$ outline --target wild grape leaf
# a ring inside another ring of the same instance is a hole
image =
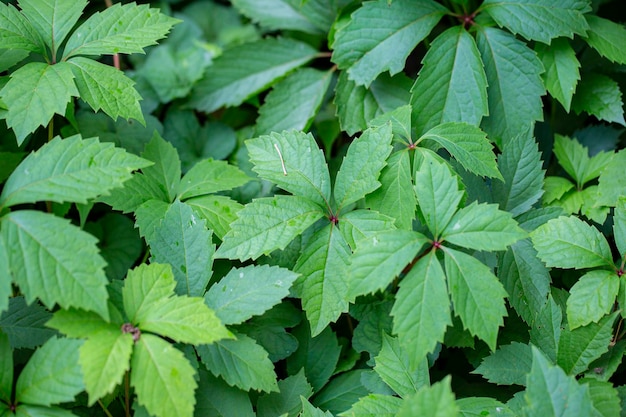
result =
[[[351,408],[340,415],[340,417],[357,416],[368,416],[391,417],[395,417],[400,409],[403,400],[394,396],[381,394],[371,394],[360,398],[357,402],[353,404]]]
[[[586,325],[593,322],[597,322],[604,316],[610,313],[613,308],[620,285],[620,280],[618,275],[613,271],[595,270],[588,272],[579,278],[570,290],[570,296],[567,301],[567,315],[569,327],[572,330],[578,327]]]
[[[626,196],[618,198],[616,206],[614,212],[614,226],[613,226],[615,242],[620,255],[622,258],[626,256]],[[2,310],[0,307],[0,311]],[[1,246],[0,249],[1,252]]]
[[[557,359],[557,354],[561,332],[562,314],[561,308],[556,303],[550,294],[547,302],[542,308],[538,310],[530,332],[530,341],[534,346],[539,346],[544,354],[550,359],[552,363],[556,363]]]
[[[622,179],[626,174],[626,152],[622,151],[616,153],[612,160],[607,165],[599,178],[598,191],[598,198],[596,201],[596,205],[615,206],[620,197],[626,195],[626,184]]]
[[[181,200],[185,200],[189,198],[231,189],[244,185],[251,179],[238,168],[229,164],[225,161],[217,161],[210,159],[196,163],[184,176],[181,180],[177,192],[178,196]]]
[[[505,27],[515,34],[519,34],[529,40],[534,40],[549,44],[552,39],[561,36],[572,38],[574,34],[584,36],[589,27],[583,14],[587,10],[588,2],[583,0],[487,0],[481,5],[484,9],[501,27]]]
[[[587,33],[586,42],[602,56],[613,62],[621,64],[626,64],[626,55],[622,47],[626,42],[626,29],[623,25],[595,15],[589,14],[585,16],[589,27]]]
[[[277,249],[283,249],[297,236],[323,216],[323,212],[317,204],[307,199],[295,196],[277,195],[271,198],[262,198],[254,200],[243,208],[238,214],[238,218],[231,225],[231,229],[225,236],[222,244],[215,253],[215,257],[222,257],[230,259],[255,259],[264,254],[268,254]]]
[[[430,0],[417,2],[413,0],[397,0],[391,3],[382,0],[374,2],[365,3],[352,14],[348,23],[338,28],[332,45],[333,51],[332,61],[342,70],[346,69],[349,79],[360,85],[368,87],[379,74],[387,70],[393,75],[403,70],[407,58],[416,45],[426,37],[446,12],[446,8]],[[385,30],[370,30],[373,28],[385,28]]]
[[[197,415],[202,415],[216,417],[240,416],[243,417],[256,417],[248,393],[237,388],[229,386],[223,379],[214,376],[202,367],[198,368],[199,380],[196,398],[196,403],[194,411]]]
[[[147,5],[125,4],[117,3],[103,11],[94,13],[72,33],[65,46],[63,55],[64,59],[79,55],[97,55],[122,53],[126,54],[139,53],[144,53],[144,48],[156,44],[156,41],[166,36],[172,27],[178,20],[161,13],[159,9],[151,8]]]
[[[580,77],[579,69],[581,65],[576,56],[575,52],[569,42],[563,38],[553,39],[550,45],[539,43],[535,44],[535,49],[545,69],[542,77],[545,86],[550,94],[561,103],[566,111],[569,112],[573,96]]]
[[[545,193],[542,197],[542,202],[546,205],[556,205],[562,202],[563,197],[575,188],[575,184],[566,178],[553,176],[549,176],[545,178],[543,188]]]
[[[384,333],[382,347],[379,353],[375,358],[376,364],[374,368],[376,372],[382,379],[388,385],[402,398],[406,398],[417,392],[420,388],[429,384],[428,363],[425,356],[420,360],[413,356],[410,351],[403,347],[397,338],[393,338]],[[417,362],[417,366],[412,364]]]
[[[155,230],[161,223],[170,207],[170,204],[160,200],[151,199],[137,207],[134,214],[135,216],[135,227],[139,229],[140,236],[145,238],[147,242],[155,238]]]
[[[593,179],[597,178],[610,162],[614,154],[605,152],[600,152],[590,158],[588,148],[582,145],[578,140],[556,134],[554,144],[554,153],[562,168],[576,181],[578,188],[582,188],[584,184]]]
[[[501,146],[508,139],[525,132],[531,128],[535,121],[543,119],[543,109],[541,98],[545,91],[540,75],[544,71],[543,66],[535,53],[522,42],[506,32],[495,28],[481,27],[477,34],[477,43],[485,70],[488,86],[487,91],[489,98],[489,116],[484,119],[481,126],[491,139]]]
[[[16,49],[30,51],[39,53],[43,53],[45,48],[45,44],[38,32],[31,22],[15,6],[11,4],[0,3],[0,39],[4,49]]]
[[[52,318],[46,322],[46,326],[59,331],[68,337],[82,339],[91,337],[99,332],[109,330],[113,327],[119,328],[124,319],[122,318],[120,313],[111,308],[111,312],[112,318],[111,322],[105,322],[100,316],[95,313],[73,308],[67,309],[60,309],[55,312]],[[114,307],[110,303],[109,306]]]
[[[31,303],[38,297],[50,310],[56,304],[64,308],[75,307],[95,312],[108,320],[108,310],[106,304],[108,296],[106,289],[107,280],[103,269],[106,264],[98,252],[97,241],[93,236],[70,224],[69,221],[50,214],[37,211],[22,210],[6,214],[2,219],[2,228],[0,232],[7,250],[8,258],[13,280],[18,285],[25,296],[27,303]]]
[[[155,132],[150,140],[145,146],[141,156],[153,162],[153,165],[147,167],[142,170],[142,174],[146,176],[152,182],[156,183],[161,191],[161,200],[168,202],[173,201],[179,188],[181,174],[180,161],[177,151],[171,144],[163,139],[159,133]]]
[[[82,139],[79,134],[63,139],[57,137],[26,157],[11,175],[5,184],[0,197],[0,205],[7,207],[20,204],[42,201],[87,203],[87,201],[107,193],[112,189],[120,186],[132,177],[131,171],[148,166],[150,162],[129,153],[108,143],[100,143],[97,138]]]
[[[301,197],[305,197],[323,207],[328,207],[330,202],[331,190],[330,178],[324,154],[319,148],[312,135],[294,131],[287,131],[280,133],[273,133],[245,141],[251,161],[254,165],[253,170],[262,178],[274,183],[279,187]]]
[[[354,210],[341,216],[341,219],[337,225],[340,231],[350,247],[354,250],[357,246],[357,242],[359,242],[363,239],[376,235],[380,232],[396,229],[392,218],[371,210]]]
[[[318,52],[306,43],[287,38],[268,38],[255,42],[245,43],[227,50],[208,67],[204,78],[197,83],[192,91],[189,104],[196,109],[208,113],[212,112],[223,106],[235,106],[240,104],[247,98],[263,90],[290,71],[313,59]]]
[[[410,417],[418,415],[425,417],[450,417],[458,415],[458,407],[455,402],[455,396],[451,387],[451,377],[447,375],[444,379],[430,386],[423,386],[417,393],[410,397],[405,399],[396,417]]]
[[[0,399],[7,403],[11,402],[11,398],[13,389],[13,374],[14,370],[13,361],[13,352],[10,345],[8,337],[6,334],[0,331]]]
[[[192,207],[199,216],[206,220],[208,228],[212,229],[215,235],[222,240],[226,234],[230,229],[230,224],[236,220],[238,212],[243,209],[243,205],[225,196],[217,195],[207,195],[196,197],[186,200],[185,203]]]
[[[313,389],[306,379],[303,368],[297,374],[278,381],[279,393],[271,393],[260,396],[257,403],[257,417],[275,417],[287,412],[289,416],[297,416],[303,407],[299,397],[309,398],[313,393]]]
[[[419,135],[438,125],[447,122],[465,122],[472,125],[479,125],[483,117],[489,113],[487,98],[487,80],[476,44],[473,37],[461,26],[454,26],[436,37],[422,61],[423,66],[412,89],[411,104],[413,108],[413,125]]]
[[[596,73],[587,73],[581,81],[572,102],[572,109],[578,114],[586,112],[602,120],[609,122],[614,122],[626,126],[623,107],[622,94],[617,82],[605,75]]]
[[[132,323],[136,323],[144,317],[152,306],[157,304],[161,301],[174,295],[174,290],[176,283],[172,271],[171,265],[165,264],[151,263],[150,265],[142,264],[130,271],[124,281],[124,285],[122,289],[123,303],[125,312],[128,318]]]
[[[74,82],[74,77],[69,62],[60,62],[54,65],[38,62],[30,62],[11,73],[9,80],[0,91],[0,98],[8,107],[6,114],[7,125],[14,131],[19,146],[21,145],[28,134],[33,132],[40,126],[47,125],[55,114],[64,115],[67,106],[74,97],[78,97],[79,93]]]
[[[32,303],[28,305],[23,296],[16,296],[9,299],[8,308],[0,317],[0,328],[8,337],[12,349],[26,348],[33,349],[43,344],[56,333],[53,329],[47,326],[47,322],[52,318],[52,313],[37,302]],[[10,278],[6,281],[10,284]]]
[[[480,374],[491,383],[502,385],[514,385],[526,386],[526,376],[530,372],[532,363],[532,351],[530,345],[517,342],[513,343],[499,347],[499,349],[483,359],[480,365],[472,373]]]
[[[256,122],[256,134],[258,135],[289,130],[306,131],[310,126],[324,98],[332,77],[332,71],[321,71],[311,68],[304,68],[296,71],[277,83],[266,97],[264,103],[259,109],[259,116]]]
[[[612,383],[590,378],[586,378],[581,381],[588,385],[593,408],[594,414],[604,417],[608,417],[621,414],[621,401],[617,390],[614,388]]]

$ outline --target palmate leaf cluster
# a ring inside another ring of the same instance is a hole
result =
[[[617,416],[625,413],[626,386],[623,380],[626,238],[626,167],[623,100],[626,30],[618,16],[626,11],[619,0],[200,0],[160,2],[161,10],[142,2],[103,3],[65,0],[14,0],[0,4],[0,415],[263,416]]]

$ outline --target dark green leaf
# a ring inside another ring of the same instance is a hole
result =
[[[459,409],[455,402],[455,397],[451,387],[451,378],[448,376],[442,380],[430,386],[423,387],[415,394],[404,401],[396,417],[413,417],[417,415],[424,417],[453,417],[458,415]]]
[[[620,282],[620,277],[613,271],[595,270],[586,273],[574,284],[570,290],[570,296],[567,301],[567,308],[566,312],[570,329],[574,329],[580,326],[584,326],[592,322],[597,322],[605,315],[610,313],[614,306],[615,300],[619,290]]]
[[[208,417],[227,417],[231,416],[246,417],[256,417],[247,393],[235,387],[230,386],[220,378],[215,377],[205,370],[200,368],[199,373],[199,385],[196,394],[196,405],[194,411],[195,415],[200,415]]]
[[[589,45],[596,50],[599,54],[613,62],[622,64],[626,64],[626,55],[622,47],[626,42],[626,30],[623,25],[595,15],[589,14],[585,16],[589,27],[586,40]]]
[[[289,417],[296,417],[302,409],[302,403],[299,397],[309,398],[313,393],[313,389],[306,379],[303,368],[297,374],[278,381],[279,393],[270,393],[259,397],[257,404],[257,417],[271,417],[280,416],[287,412]]]
[[[15,349],[24,348],[28,348],[32,349],[42,344],[55,334],[55,331],[46,326],[47,321],[52,318],[52,314],[38,303],[34,302],[29,305],[26,304],[24,297],[18,296],[9,299],[8,308],[0,317],[0,327],[9,340],[11,348]]]
[[[10,402],[12,398],[13,384],[13,373],[14,369],[13,360],[13,352],[10,345],[8,336],[0,330],[0,399],[6,403]]]
[[[530,372],[532,363],[532,353],[530,345],[515,342],[511,344],[502,346],[496,351],[483,359],[480,365],[473,372],[481,375],[490,382],[499,385],[509,385],[513,384],[522,386],[526,385],[526,375]]]
[[[545,73],[542,76],[544,84],[551,95],[560,102],[566,111],[569,112],[573,95],[576,89],[580,76],[579,70],[580,64],[572,47],[566,39],[561,38],[552,40],[550,45],[539,43],[535,44],[535,49],[545,69]]]
[[[624,115],[622,96],[618,83],[606,75],[594,73],[589,73],[584,76],[579,85],[572,102],[572,109],[579,114],[584,111],[602,120],[609,122],[614,122],[626,126]]]
[[[562,313],[561,309],[549,294],[547,303],[538,311],[532,327],[530,331],[530,342],[541,349],[542,352],[550,359],[552,363],[556,363],[557,357],[557,352],[561,333]]]

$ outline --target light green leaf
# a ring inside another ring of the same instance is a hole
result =
[[[273,364],[268,358],[267,352],[252,339],[244,335],[237,335],[237,340],[221,340],[209,345],[199,345],[197,350],[203,363],[211,373],[217,376],[221,376],[229,385],[236,386],[245,391],[252,389],[268,392],[279,391]]]
[[[276,84],[273,89],[265,98],[264,103],[259,109],[259,116],[256,122],[256,134],[258,135],[290,130],[304,131],[308,130],[322,102],[332,78],[332,71],[321,71],[311,68],[304,68],[296,71]]]
[[[467,397],[465,398],[457,399],[456,403],[460,410],[460,417],[467,417],[496,415],[500,417],[516,417],[516,415],[508,406],[493,398],[487,397]]]
[[[79,309],[69,308],[71,309],[60,309],[54,313],[53,317],[44,324],[48,327],[57,330],[69,337],[81,339],[88,338],[102,331],[106,331],[112,328],[120,329],[116,326],[122,325],[116,319],[109,323],[105,322],[102,318],[95,313],[86,311]]]
[[[106,263],[98,253],[97,240],[91,235],[70,224],[69,221],[50,214],[37,211],[22,210],[9,213],[3,217],[0,234],[4,240],[14,281],[25,296],[27,303],[31,303],[38,297],[50,310],[56,304],[64,308],[75,307],[96,312],[104,318],[109,319],[106,303],[108,296],[106,289],[107,280],[103,269]]]
[[[24,348],[33,349],[45,343],[48,339],[57,333],[49,327],[47,322],[53,317],[51,312],[37,302],[27,305],[23,296],[15,296],[9,299],[8,308],[0,317],[0,329],[8,336],[11,347],[14,349]]]
[[[175,416],[184,417],[189,417],[193,416],[195,401],[194,392],[197,386],[194,376],[195,372],[183,353],[162,339],[150,334],[142,334],[140,338],[135,345],[131,360],[131,367],[132,371],[130,379],[130,384],[135,390],[139,404],[143,405],[149,413],[157,417]]]
[[[611,206],[615,206],[619,198],[626,195],[626,182],[622,180],[626,175],[626,152],[620,150],[607,165],[599,178],[597,205]]]
[[[383,344],[380,352],[375,358],[376,365],[374,369],[385,382],[390,387],[402,398],[406,398],[416,393],[421,387],[429,385],[428,363],[425,356],[420,359],[414,357],[410,351],[403,347],[397,338],[393,338],[383,333]]]
[[[556,303],[551,295],[549,295],[547,303],[537,312],[536,317],[530,330],[530,342],[536,346],[540,346],[543,353],[554,363],[556,363],[557,357],[557,352],[561,333],[562,313],[561,308]]]
[[[544,70],[541,62],[533,51],[513,36],[501,30],[495,28],[481,27],[477,35],[477,43],[485,70],[488,86],[487,92],[489,97],[489,116],[484,119],[481,126],[491,139],[500,145],[518,134],[523,134],[530,129],[536,120],[543,120],[543,108],[541,97],[546,93],[540,75]]]
[[[302,412],[299,417],[333,417],[332,413],[328,411],[324,411],[321,409],[317,408],[307,401],[307,399],[301,396],[302,406]]]
[[[567,301],[567,309],[566,311],[570,330],[578,327],[586,325],[593,322],[597,322],[604,316],[610,313],[613,308],[620,284],[620,277],[613,271],[596,270],[585,273],[570,289],[570,295]]]
[[[3,49],[16,49],[36,52],[41,54],[44,53],[44,43],[36,29],[28,19],[14,5],[10,4],[0,3],[0,39]]]
[[[585,17],[589,26],[586,39],[587,43],[593,48],[602,56],[613,62],[621,64],[626,64],[626,55],[622,46],[626,43],[626,29],[623,24],[616,23],[598,16],[588,14]]]
[[[318,335],[329,323],[337,320],[341,313],[348,312],[348,266],[351,253],[350,248],[338,228],[330,224],[314,235],[303,250],[294,268],[295,272],[301,274],[295,285],[298,294],[302,301],[302,306],[310,323],[312,337]]]
[[[313,393],[313,388],[308,382],[304,373],[304,369],[301,369],[297,374],[288,377],[278,382],[279,393],[271,393],[260,396],[257,403],[257,417],[275,417],[287,412],[290,417],[296,417],[302,409],[302,404],[299,397],[309,398]]]
[[[282,189],[315,202],[321,207],[328,207],[330,202],[331,190],[330,178],[324,155],[311,134],[294,131],[287,131],[280,133],[273,133],[245,141],[251,161],[254,165],[253,170],[262,178],[272,182]]]
[[[161,200],[168,202],[173,201],[179,188],[181,174],[180,161],[176,149],[168,142],[163,139],[160,134],[155,131],[150,141],[146,144],[141,156],[155,163],[147,168],[142,169],[142,173],[152,182],[156,184],[161,192]]]
[[[297,274],[286,269],[275,266],[262,265],[258,266],[251,265],[243,268],[234,268],[217,283],[213,284],[204,296],[205,303],[213,310],[222,323],[228,325],[241,323],[256,315],[260,315],[278,303],[289,294],[289,289],[297,277]]]
[[[251,179],[238,168],[229,164],[225,161],[217,161],[208,159],[197,163],[189,170],[181,180],[177,191],[179,199],[184,200],[189,198],[231,189],[244,185]]]
[[[605,238],[596,228],[584,222],[576,217],[572,216],[553,219],[542,225],[530,234],[540,259],[549,267],[570,268],[580,269],[602,266],[613,268],[611,251]]]
[[[243,205],[225,196],[217,195],[203,195],[205,196],[195,197],[185,201],[185,203],[192,207],[199,216],[206,220],[208,228],[212,229],[216,236],[222,240],[230,228],[231,223],[236,220],[238,212],[243,209]]]
[[[475,258],[462,252],[451,249],[445,247],[445,268],[448,281],[448,285],[456,316],[460,317],[465,328],[473,335],[477,336],[488,344],[491,350],[495,350],[498,329],[503,323],[503,317],[507,315],[504,303],[504,298],[507,294],[499,280],[493,274],[489,268]]]
[[[340,414],[340,417],[353,417],[357,416],[368,417],[395,417],[402,405],[402,399],[390,395],[376,394],[369,394],[368,396],[362,397],[348,410]]]
[[[74,77],[69,62],[60,62],[54,65],[37,62],[30,62],[11,73],[10,79],[0,91],[0,98],[8,107],[6,118],[7,125],[12,128],[17,138],[18,145],[21,145],[28,134],[33,132],[40,126],[47,125],[55,114],[64,115],[67,106],[74,97],[78,97],[79,93],[74,82]]]
[[[409,355],[413,364],[418,363],[436,348],[437,343],[443,342],[447,326],[451,326],[450,304],[444,272],[434,250],[431,250],[414,265],[401,282],[391,314],[394,318],[393,325],[394,333],[398,334],[399,340],[402,347]]]
[[[215,251],[215,246],[212,242],[212,232],[206,228],[204,220],[197,217],[191,207],[177,200],[171,204],[161,223],[155,227],[153,236],[147,236],[147,242],[150,246],[151,252],[151,261],[171,264],[177,284],[175,293],[193,296],[203,296],[212,273],[213,255]]]
[[[545,193],[542,197],[542,201],[545,205],[554,204],[560,204],[562,199],[564,195],[568,194],[568,192],[574,190],[575,186],[569,179],[561,177],[549,176],[545,178],[543,186]]]
[[[13,389],[13,373],[14,369],[13,360],[13,352],[10,345],[8,336],[0,330],[0,399],[6,403],[10,403]]]
[[[530,345],[517,342],[502,346],[496,351],[483,359],[480,365],[472,373],[480,374],[491,383],[502,385],[526,385],[526,375],[530,372],[532,363],[532,351]]]
[[[626,196],[622,196],[617,200],[617,204],[614,211],[614,226],[613,226],[615,242],[620,255],[622,258],[626,257]],[[0,311],[2,310],[0,307]],[[1,246],[0,249],[1,252]]]
[[[430,386],[423,387],[415,394],[404,401],[396,417],[413,417],[417,415],[424,417],[457,417],[459,409],[455,402],[455,396],[451,387],[451,377],[447,375],[444,379]]]
[[[575,52],[569,42],[563,38],[553,39],[550,45],[539,43],[535,44],[535,49],[545,69],[545,73],[541,74],[545,86],[550,94],[561,103],[566,111],[569,112],[573,96],[580,77],[579,69],[581,65],[576,56]]]
[[[391,76],[404,69],[406,59],[417,44],[426,37],[446,12],[446,8],[432,1],[396,0],[392,3],[384,0],[365,3],[352,14],[348,23],[338,28],[332,45],[333,51],[332,61],[341,69],[347,69],[348,77],[358,85],[368,86],[381,73],[388,70]],[[376,28],[386,28],[383,30],[376,30]]]
[[[487,80],[476,44],[473,37],[461,26],[454,26],[441,34],[434,40],[422,61],[423,66],[412,89],[411,104],[413,108],[413,125],[419,135],[438,125],[447,122],[465,122],[472,125],[479,125],[483,117],[489,114],[487,98]]]
[[[161,264],[153,263],[149,265],[145,264],[140,265],[129,272],[125,280],[122,291],[124,307],[127,316],[132,323],[136,323],[142,319],[153,305],[157,305],[160,301],[174,295],[175,282],[170,264]]]
[[[481,6],[501,27],[505,27],[515,34],[519,34],[529,40],[534,40],[549,44],[551,39],[561,36],[572,38],[576,34],[584,36],[589,27],[583,15],[588,2],[583,0],[487,0]]]
[[[64,50],[64,59],[79,55],[97,55],[122,53],[126,54],[139,53],[144,53],[143,49],[151,45],[155,45],[156,41],[166,36],[172,27],[178,20],[161,13],[158,9],[151,8],[147,5],[137,5],[133,3],[123,5],[117,3],[101,12],[94,13],[80,26],[74,31],[68,40]]]
[[[606,75],[594,73],[587,73],[583,78],[579,85],[572,102],[572,109],[578,114],[586,112],[602,120],[609,122],[614,122],[626,126],[623,107],[622,94],[618,83]]]
[[[53,337],[41,347],[35,351],[18,378],[15,390],[15,400],[20,403],[48,406],[59,403],[72,401],[76,395],[84,389],[81,370],[78,363],[79,351],[82,341],[71,339],[60,339]]]
[[[76,415],[72,413],[68,410],[56,407],[47,407],[29,404],[21,404],[16,407],[15,413],[15,417],[76,417]]]
[[[194,411],[195,415],[200,415],[208,417],[227,417],[231,416],[246,417],[256,417],[248,393],[237,388],[229,386],[220,378],[216,378],[204,369],[204,367],[200,367],[199,372],[199,384],[196,396],[197,403]]]
[[[614,155],[613,153],[600,152],[590,158],[588,149],[575,139],[571,139],[567,137],[555,134],[554,153],[563,169],[576,181],[579,189],[582,189],[583,185],[589,181],[598,177],[610,162]]]
[[[369,210],[355,210],[342,215],[337,225],[340,231],[350,247],[353,249],[357,247],[358,242],[368,237],[373,236],[381,232],[395,229],[393,218],[381,214],[375,211]]]
[[[287,38],[268,38],[257,42],[245,43],[228,49],[208,67],[204,78],[198,82],[192,91],[189,104],[198,110],[210,113],[224,106],[235,106],[240,104],[247,98],[265,89],[285,74],[309,61],[315,57],[317,51],[305,43]]]
[[[323,212],[317,204],[307,199],[294,196],[277,195],[271,198],[261,198],[253,201],[245,206],[238,214],[238,218],[231,225],[231,230],[224,236],[224,240],[214,256],[232,259],[255,259],[264,254],[268,254],[277,249],[283,249],[297,236],[323,216]]]
[[[170,207],[168,203],[158,200],[151,199],[140,205],[135,211],[135,227],[139,229],[139,234],[147,240],[152,240],[155,236],[155,230],[161,223]]]
[[[162,205],[169,206],[169,200],[165,195],[165,190],[160,184],[140,173],[134,173],[131,178],[123,184],[123,188],[117,188],[112,190],[109,195],[100,197],[97,201],[110,205],[113,209],[125,213],[140,211],[140,206],[144,205],[148,202],[151,204],[161,203]],[[141,235],[145,236],[144,230],[140,230]],[[139,214],[135,213],[136,217]]]
[[[114,147],[112,143],[100,143],[97,138],[82,139],[79,134],[63,139],[57,137],[26,157],[8,179],[0,195],[0,206],[9,207],[13,205],[43,201],[86,203],[99,195],[107,194],[111,189],[122,186],[124,182],[131,179],[131,171],[148,166],[150,162],[129,153],[122,149]]]

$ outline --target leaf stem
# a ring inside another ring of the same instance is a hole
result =
[[[100,399],[99,398],[98,403],[101,407],[103,411],[106,415],[108,417],[113,417],[112,415],[104,405]]]
[[[113,65],[116,69],[120,70],[120,63],[119,54],[115,53],[117,54],[113,54]],[[109,8],[113,6],[112,0],[104,0],[106,7]]]

